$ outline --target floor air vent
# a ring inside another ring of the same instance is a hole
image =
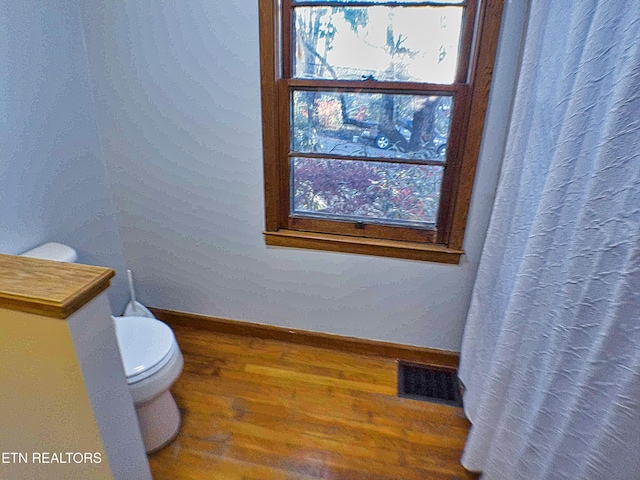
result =
[[[398,367],[398,395],[402,397],[460,407],[462,406],[459,384],[455,370],[450,370],[424,365],[399,362]]]

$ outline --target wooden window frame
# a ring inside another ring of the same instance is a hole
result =
[[[411,232],[391,238],[381,238],[375,225],[367,224],[366,234],[353,222],[341,222],[338,228],[324,226],[320,232],[314,219],[292,216],[289,211],[289,92],[291,87],[312,88],[312,82],[289,78],[289,62],[290,40],[282,23],[289,15],[282,11],[283,0],[259,0],[260,56],[262,103],[262,124],[264,159],[265,229],[264,234],[267,245],[332,251],[458,264],[463,253],[462,247],[487,107],[493,69],[497,47],[504,0],[467,0],[463,4],[475,18],[475,28],[465,28],[462,34],[460,64],[454,85],[429,85],[428,92],[457,92],[453,115],[463,115],[450,135],[452,152],[447,159],[447,172],[443,180],[437,231],[423,230],[423,236]],[[329,81],[336,86],[354,87],[352,83],[341,81]],[[360,85],[375,89],[376,81],[365,81]],[[403,163],[400,159],[388,159]]]

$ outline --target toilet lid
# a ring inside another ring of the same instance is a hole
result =
[[[128,383],[139,381],[156,372],[170,359],[175,347],[175,338],[171,329],[165,324],[157,319],[145,317],[129,316],[125,317],[115,317],[114,321],[117,339]]]

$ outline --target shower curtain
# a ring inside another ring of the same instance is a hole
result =
[[[537,0],[532,2],[510,131],[496,201],[474,289],[462,346],[459,376],[465,386],[464,409],[472,425],[461,463],[468,469],[483,472],[482,480],[607,480],[640,480],[640,1],[619,0]]]

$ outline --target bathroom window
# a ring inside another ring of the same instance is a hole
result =
[[[455,263],[459,261],[485,114],[502,10],[502,0],[368,0],[259,0],[266,219],[265,237],[267,244]]]

